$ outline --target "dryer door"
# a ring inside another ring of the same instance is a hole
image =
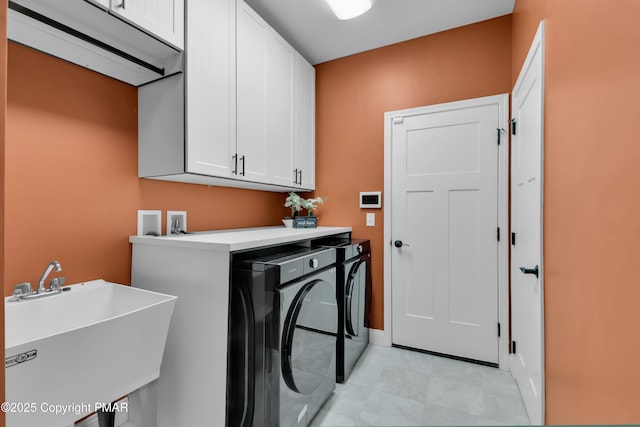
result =
[[[322,318],[315,322],[310,320],[319,313],[326,313],[326,307],[319,311],[317,305],[322,301],[313,294],[324,294],[331,293],[335,296],[335,287],[327,281],[319,279],[306,282],[298,291],[294,297],[287,311],[282,333],[282,347],[283,355],[281,359],[283,379],[288,387],[295,392],[307,395],[313,393],[328,379],[335,383],[335,366],[336,328],[330,331],[325,328],[319,329],[313,328],[314,324],[323,325]],[[333,315],[337,320],[337,309],[333,309]]]
[[[367,325],[368,327],[369,302],[367,299],[367,287],[370,286],[369,268],[368,264],[371,257],[367,254],[353,263],[349,271],[345,288],[345,329],[347,334],[352,337],[357,337],[364,333],[368,334]]]

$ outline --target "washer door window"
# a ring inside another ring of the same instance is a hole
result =
[[[287,313],[283,329],[282,344],[283,353],[282,362],[283,379],[290,389],[301,394],[312,394],[327,379],[335,380],[335,362],[336,330],[326,330],[325,324],[318,314],[326,312],[326,307],[319,307],[322,302],[320,296],[332,291],[335,296],[335,288],[328,282],[318,279],[309,282],[302,286],[294,298]],[[334,314],[337,319],[337,309]]]
[[[366,297],[367,273],[367,263],[365,259],[360,259],[352,265],[348,274],[345,289],[345,325],[346,333],[352,337],[358,337],[365,329]]]

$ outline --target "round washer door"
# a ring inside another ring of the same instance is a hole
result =
[[[293,299],[286,316],[282,334],[282,344],[283,356],[281,360],[283,378],[289,389],[302,394],[311,394],[328,378],[335,379],[335,368],[336,330],[330,331],[315,328],[313,324],[322,325],[326,323],[317,317],[326,315],[326,307],[321,307],[322,302],[321,297],[331,291],[335,296],[335,288],[325,280],[317,279],[304,284]],[[337,319],[337,308],[334,313]]]

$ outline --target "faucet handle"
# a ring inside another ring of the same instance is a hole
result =
[[[50,280],[50,288],[51,290],[55,290],[60,289],[62,285],[66,282],[66,278],[64,277],[58,277]]]
[[[15,285],[13,293],[11,300],[14,301],[20,300],[22,298],[33,293],[32,286],[30,282],[25,282]]]

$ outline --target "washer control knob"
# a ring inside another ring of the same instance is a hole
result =
[[[357,253],[360,254],[363,252],[363,248],[362,245],[358,244],[356,247]]]
[[[312,269],[318,268],[319,264],[319,262],[317,258],[312,258],[309,260],[309,264],[310,268],[314,268]]]

